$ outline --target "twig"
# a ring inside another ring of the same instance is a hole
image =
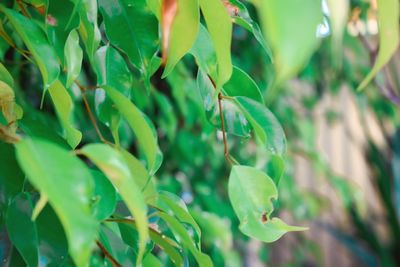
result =
[[[221,128],[223,135],[224,152],[224,156],[227,157],[229,156],[229,153],[227,143],[226,133],[225,128],[225,124],[222,107],[222,95],[220,92],[218,95],[218,100],[219,112],[221,123]]]
[[[107,250],[99,241],[96,241],[97,246],[98,246],[106,258],[108,258],[111,262],[114,267],[121,267],[123,266],[119,263],[118,262]]]
[[[95,117],[92,111],[91,110],[90,106],[86,97],[86,87],[82,86],[78,81],[75,81],[75,84],[80,88],[82,95],[82,99],[84,103],[85,108],[88,114],[92,124],[100,140],[104,143],[111,144],[111,143],[104,138],[99,128]]]

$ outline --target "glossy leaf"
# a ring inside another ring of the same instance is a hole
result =
[[[51,143],[40,139],[25,139],[16,144],[16,149],[18,162],[32,184],[41,192],[48,196],[49,202],[54,209],[62,224],[66,233],[69,245],[69,251],[77,266],[86,266],[89,261],[90,256],[97,234],[98,224],[92,216],[90,210],[90,201],[93,191],[93,181],[89,171],[81,161],[69,151]],[[62,195],[58,190],[62,188]]]
[[[157,142],[157,138],[155,133],[152,128],[148,120],[142,112],[127,98],[115,89],[111,87],[107,86],[108,87],[103,87],[108,95],[112,100],[117,109],[126,120],[137,138],[140,149],[142,149],[145,155],[147,163],[147,168],[152,176],[158,169],[161,164],[162,159],[162,155],[158,146]]]
[[[13,10],[8,9],[0,5],[0,11],[4,13],[7,17],[15,30],[21,37],[27,47],[32,55],[41,72],[45,89],[47,89],[57,78],[59,74],[59,65],[56,54],[53,48],[49,43],[45,34],[35,23],[22,15]]]
[[[96,218],[100,221],[107,219],[108,217],[112,215],[115,209],[117,202],[117,194],[115,189],[112,183],[105,177],[103,173],[96,170],[90,170],[95,183],[95,189],[93,199],[94,199],[93,210]]]
[[[66,86],[69,87],[73,84],[74,80],[78,77],[81,71],[82,64],[83,54],[82,50],[79,44],[79,36],[76,30],[70,31],[70,33],[66,41],[64,49],[65,63],[67,70],[67,77]]]
[[[266,146],[267,150],[273,154],[282,155],[286,152],[286,141],[285,134],[281,126],[276,118],[268,108],[261,104],[251,99],[244,97],[239,96],[234,98],[236,102],[244,113],[247,119],[250,123],[254,129],[256,135],[263,145],[264,144]]]
[[[139,187],[136,183],[122,154],[116,150],[104,144],[89,144],[82,149],[81,153],[87,157],[107,176],[117,189],[130,211],[134,217],[137,224],[139,235],[139,249],[137,259],[137,266],[141,261],[143,256],[146,243],[149,235],[148,231],[147,212],[147,208],[142,194]]]
[[[321,2],[312,0],[299,1],[285,0],[253,0],[257,6],[261,19],[264,32],[273,52],[275,68],[277,73],[276,81],[278,84],[292,77],[298,73],[309,59],[319,43],[316,35],[317,27],[322,21],[322,17]]]
[[[231,15],[233,18],[234,23],[235,23],[239,25],[247,30],[252,33],[255,38],[259,43],[262,47],[270,59],[272,60],[272,53],[271,49],[265,40],[265,39],[259,26],[251,17],[249,13],[249,12],[244,4],[238,0],[229,0],[229,4],[231,7],[232,11]]]
[[[233,69],[232,75],[230,79],[223,87],[223,92],[228,96],[234,97],[235,96],[242,96],[250,98],[260,103],[264,102],[261,92],[259,88],[255,82],[248,74],[238,67],[234,66]]]
[[[33,208],[31,197],[28,193],[21,193],[13,199],[8,208],[7,216],[6,221],[6,225],[9,236],[13,244],[17,249],[23,258],[27,265],[32,266],[38,266],[38,238],[37,231],[35,223],[31,220],[31,216]]]
[[[141,71],[146,77],[147,80],[151,74],[148,69],[151,60],[157,51],[158,49],[158,24],[156,18],[146,6],[146,0],[119,0],[115,1],[101,0],[99,2],[99,7],[103,17],[105,26],[106,34],[111,43],[124,51],[128,56],[133,65]]]
[[[118,51],[112,47],[108,46],[103,46],[96,51],[94,65],[97,78],[97,83],[99,86],[106,85],[113,87],[124,95],[129,98],[132,87],[133,80],[132,75],[127,66],[125,61]],[[117,132],[120,120],[120,115],[117,109],[113,105],[113,103],[109,97],[108,98],[104,90],[100,88],[95,91],[95,104],[96,112],[100,120],[110,128],[112,132]]]
[[[213,264],[209,256],[203,253],[198,249],[185,228],[176,218],[168,214],[163,212],[159,212],[158,214],[162,220],[163,219],[166,222],[171,230],[174,234],[180,241],[183,245],[185,247],[190,251],[195,258],[197,262],[200,267],[207,266],[213,266]]]
[[[82,138],[82,133],[74,127],[72,122],[73,108],[73,102],[69,94],[61,82],[57,80],[50,86],[49,91],[51,97],[57,114],[59,118],[61,124],[64,129],[65,134],[64,135],[69,145],[74,148],[79,144]]]
[[[200,0],[199,3],[206,22],[207,28],[209,32],[215,48],[218,65],[218,76],[216,80],[216,86],[218,90],[226,81],[228,81],[232,73],[231,50],[232,26],[232,21],[230,16],[221,1],[207,0]]]
[[[164,77],[168,75],[179,61],[192,47],[196,39],[200,22],[199,5],[198,0],[187,1],[185,0],[177,0],[177,12],[172,21],[170,35],[162,38],[166,38],[167,45],[163,49],[163,56],[166,61],[165,69],[163,75]],[[163,14],[164,18],[165,14]]]
[[[270,218],[273,208],[272,199],[277,199],[278,193],[275,185],[271,178],[264,173],[252,167],[236,165],[232,169],[229,179],[228,188],[229,198],[233,208],[240,221],[240,230],[245,234],[253,238],[266,242],[274,242],[287,232],[292,231],[302,231],[307,228],[291,226],[286,224],[278,218]]]
[[[399,43],[400,26],[399,23],[399,12],[400,6],[399,1],[395,0],[377,0],[378,8],[378,15],[379,37],[379,51],[372,69],[369,73],[364,79],[359,86],[358,89],[359,90],[363,89],[376,75],[381,68],[388,63],[390,59],[396,51],[398,47]]]

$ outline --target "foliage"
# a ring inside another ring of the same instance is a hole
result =
[[[320,65],[343,51],[343,47],[353,50],[361,43],[344,32],[348,17],[339,11],[366,7],[359,1],[327,1],[331,15],[324,14],[321,1],[273,0],[192,0],[97,0],[7,0],[0,4],[0,199],[0,222],[8,236],[1,254],[11,265],[23,262],[30,266],[172,266],[240,266],[240,253],[248,237],[269,243],[292,231],[303,231],[308,228],[287,225],[275,210],[287,206],[297,220],[296,205],[305,200],[294,188],[289,152],[302,151],[338,190],[362,236],[368,227],[360,220],[357,199],[352,197],[356,189],[334,174],[313,148],[312,127],[278,96],[285,95],[288,80],[297,76],[318,86],[325,77]],[[333,72],[340,76],[339,80],[363,88],[378,74],[375,82],[379,88],[380,72],[398,48],[399,18],[398,0],[378,1],[379,52],[370,53],[374,65],[369,73],[369,62],[362,66],[341,55]],[[381,197],[390,211],[388,217],[394,236],[399,234],[399,224],[386,185],[380,183]],[[374,237],[366,237],[375,251],[389,264],[396,265],[392,255],[384,253]],[[324,41],[318,29],[329,19],[332,26],[332,38]],[[278,198],[278,188],[280,184],[297,201]],[[396,104],[396,95],[386,93],[387,98]],[[399,248],[398,238],[390,247],[394,251]],[[388,163],[371,158],[371,165]],[[372,101],[382,101],[379,95],[373,95]],[[337,76],[323,81],[332,84]],[[390,177],[399,178],[394,170]],[[369,150],[377,149],[372,142]]]

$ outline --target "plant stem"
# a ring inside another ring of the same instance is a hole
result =
[[[119,263],[118,262],[107,250],[99,241],[96,241],[97,246],[98,246],[106,258],[108,258],[114,267],[121,267],[123,266]]]

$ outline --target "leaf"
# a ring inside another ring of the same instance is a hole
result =
[[[85,46],[87,54],[91,62],[96,51],[99,45],[101,38],[101,34],[97,24],[98,9],[96,0],[74,0],[79,8],[79,12],[81,23],[80,21],[79,31],[82,41]]]
[[[261,142],[261,143],[265,145],[267,149],[270,153],[275,154],[282,156],[286,150],[286,141],[285,134],[281,126],[276,118],[268,108],[261,104],[253,100],[246,97],[237,96],[235,99],[236,102],[244,113],[247,119],[250,123],[254,129],[256,135]]]
[[[86,166],[75,156],[69,151],[51,143],[40,139],[24,139],[16,144],[16,153],[19,164],[27,176],[29,180],[39,191],[47,196],[51,205],[54,209],[64,228],[68,241],[69,247],[69,251],[76,265],[80,267],[88,264],[91,253],[97,234],[98,224],[91,215],[90,208],[90,201],[93,191],[93,180]],[[62,194],[59,193],[62,188]]]
[[[216,86],[219,90],[223,84],[228,81],[232,73],[231,50],[232,25],[232,21],[230,16],[221,1],[209,0],[200,0],[199,3],[206,22],[207,28],[209,32],[215,48],[218,65],[218,77],[216,81]]]
[[[213,100],[216,91],[212,82],[208,76],[203,72],[199,69],[197,77],[197,85],[201,95],[204,107],[208,121],[214,126],[219,129],[221,129],[221,121],[219,108],[218,104],[214,98]],[[225,99],[221,99],[221,103],[223,114],[225,126],[225,130],[227,133],[234,134],[238,136],[246,137],[250,137],[251,126],[250,125],[245,117],[243,112],[239,108],[236,103]],[[228,86],[232,93],[236,93],[234,89],[233,89]]]
[[[145,116],[131,101],[115,89],[109,86],[103,86],[107,94],[112,100],[118,110],[121,114],[126,120],[137,138],[137,142],[139,143],[139,148],[143,150],[146,158],[147,163],[147,167],[149,171],[150,175],[152,175],[157,171],[161,164],[162,159],[162,155],[158,146],[156,134],[153,130],[148,119]]]
[[[117,50],[110,46],[103,46],[97,50],[94,60],[94,67],[97,77],[97,82],[98,86],[105,85],[111,86],[127,97],[129,97],[132,89],[133,77],[124,59]],[[120,115],[118,111],[111,100],[103,89],[100,88],[95,91],[95,107],[98,118],[109,127],[113,133],[117,133],[120,121]]]
[[[79,36],[76,30],[72,30],[69,35],[66,41],[64,49],[65,63],[67,70],[67,76],[66,87],[69,88],[73,83],[80,73],[82,64],[83,54],[82,50],[79,44]]]
[[[381,68],[388,63],[390,59],[396,51],[398,47],[399,43],[399,10],[400,8],[398,0],[377,0],[378,8],[378,15],[379,37],[379,51],[372,69],[357,88],[359,90],[365,88],[368,83],[373,79]]]
[[[31,197],[28,193],[21,193],[13,199],[8,208],[6,220],[6,224],[8,235],[13,244],[17,249],[21,255],[28,266],[38,266],[38,238],[36,226],[34,222],[32,222],[31,217],[32,211],[33,209]]]
[[[209,75],[215,79],[217,78],[217,60],[215,50],[209,33],[205,27],[201,23],[199,29],[196,41],[190,51],[190,53],[196,58],[196,63],[202,71]]]
[[[79,144],[82,138],[82,133],[75,128],[71,120],[71,115],[72,117],[74,107],[73,106],[73,102],[70,96],[65,88],[61,82],[57,80],[50,86],[49,91],[51,97],[58,117],[62,126],[63,126],[65,133],[64,135],[69,145],[74,148]]]
[[[196,260],[198,264],[200,267],[207,266],[213,266],[213,264],[209,256],[201,252],[196,246],[192,239],[183,225],[174,217],[168,214],[163,212],[159,212],[158,214],[160,217],[162,219],[167,223],[170,229],[174,234],[186,248],[188,248]]]
[[[302,227],[290,226],[286,224],[278,218],[270,218],[273,208],[272,199],[277,199],[278,193],[275,185],[271,178],[264,173],[254,168],[246,166],[234,165],[231,171],[228,184],[228,194],[233,208],[240,221],[240,229],[244,234],[267,243],[275,241],[288,231],[302,231],[307,229]]]
[[[252,78],[248,74],[238,67],[234,66],[233,69],[232,75],[230,79],[223,87],[223,92],[228,96],[234,97],[235,96],[242,96],[247,97],[256,101],[260,103],[264,103],[264,101],[260,90],[258,86]]]
[[[77,12],[73,12],[75,8],[75,4],[70,0],[64,1],[53,0],[49,0],[48,7],[48,13],[46,19],[46,23],[45,27],[49,41],[53,46],[64,67],[65,65],[65,60],[66,56],[64,52],[66,44],[71,32],[79,26],[80,20],[79,16]]]
[[[115,209],[117,202],[117,194],[115,189],[112,183],[105,177],[103,173],[96,170],[90,170],[95,183],[95,189],[93,198],[95,199],[95,203],[93,205],[93,212],[97,220],[101,221],[107,219],[111,215],[112,215]]]
[[[159,196],[158,207],[166,213],[174,215],[181,223],[185,223],[189,225],[193,228],[195,234],[194,238],[199,249],[200,248],[201,232],[199,226],[193,218],[182,199],[175,195],[166,191],[160,191]]]
[[[125,52],[135,67],[140,70],[145,77],[145,79],[149,79],[150,73],[148,69],[151,60],[158,50],[158,23],[156,18],[147,7],[146,0],[117,0],[115,1],[101,0],[99,2],[99,7],[103,17],[106,34],[111,43]]]
[[[15,30],[20,36],[31,53],[37,64],[41,73],[43,78],[43,83],[46,90],[57,78],[59,74],[59,64],[57,60],[57,56],[53,48],[49,43],[46,36],[42,30],[32,21],[22,15],[18,13],[13,10],[5,8],[4,6],[0,5],[0,11],[4,13],[7,17]]]
[[[139,248],[136,265],[139,265],[143,257],[146,244],[149,235],[148,231],[147,212],[147,207],[139,187],[136,183],[124,158],[123,155],[113,148],[103,144],[90,144],[81,149],[81,153],[90,159],[110,180],[118,190],[119,193],[137,222],[137,227],[139,234]]]
[[[4,82],[10,87],[14,87],[14,81],[11,75],[4,65],[0,62],[0,80]]]
[[[178,6],[178,1],[180,0],[165,0],[161,1],[161,15],[162,37],[162,60],[165,64],[167,57],[168,51],[172,26],[172,25],[177,14]]]
[[[182,258],[181,253],[178,252],[180,249],[176,243],[170,239],[155,231],[150,231],[150,236],[153,242],[159,247],[167,254],[175,266],[184,266],[184,262]]]
[[[316,34],[317,27],[322,20],[321,2],[313,0],[298,1],[286,0],[253,0],[257,7],[261,18],[264,33],[272,49],[276,72],[276,83],[279,84],[297,74],[309,59],[319,43]]]
[[[163,23],[168,24],[163,26],[163,59],[166,64],[163,76],[164,77],[168,76],[179,61],[192,47],[196,39],[200,22],[199,5],[198,0],[186,1],[188,0],[182,0],[168,1],[163,1],[163,10],[165,10],[167,3],[175,2],[175,11],[176,15],[171,16],[174,9],[174,5],[166,9],[172,13],[163,13]],[[166,27],[171,20],[170,30]]]
[[[253,34],[255,38],[263,48],[267,55],[271,60],[272,62],[272,53],[271,49],[267,43],[266,43],[265,39],[262,34],[261,30],[259,26],[251,17],[246,7],[243,3],[238,0],[224,0],[229,3],[229,4],[233,10],[232,14],[231,15],[233,19],[234,22],[247,30]]]
[[[333,60],[340,64],[340,60],[342,59],[343,35],[345,30],[349,15],[350,1],[348,0],[328,0],[327,3],[329,11],[329,17],[331,22],[330,24],[332,29],[333,55]]]
[[[120,149],[120,152],[123,156],[131,172],[133,178],[140,189],[144,197],[146,203],[150,204],[154,204],[158,197],[158,193],[152,177],[150,175],[144,166],[142,162],[141,162],[129,152],[123,149]]]

